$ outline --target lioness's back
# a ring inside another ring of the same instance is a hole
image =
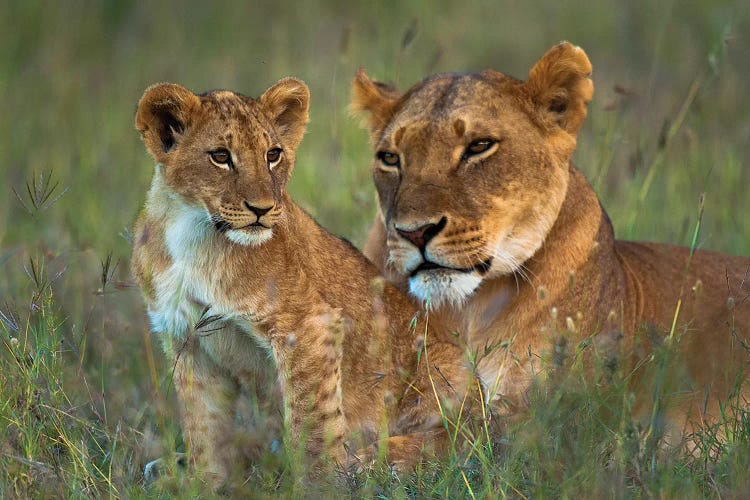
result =
[[[693,304],[703,313],[696,320],[709,327],[725,328],[730,315],[742,320],[749,319],[750,304],[740,302],[750,291],[750,280],[746,279],[750,263],[749,259],[711,251],[697,250],[691,258],[689,248],[665,244],[617,241],[615,247],[627,270],[636,276],[640,284],[644,313],[661,324],[671,325],[682,287],[684,294],[683,299],[684,305]],[[736,307],[731,307],[733,300]],[[689,312],[683,308],[683,313]]]
[[[652,328],[665,335],[670,333],[674,322],[674,334],[680,338],[681,352],[696,382],[713,385],[713,389],[723,392],[720,374],[733,372],[747,360],[748,354],[742,343],[750,333],[750,298],[749,259],[710,251],[696,251],[691,259],[689,248],[663,244],[617,241],[615,248],[628,274],[635,278],[636,289],[628,291],[636,296],[638,326]]]

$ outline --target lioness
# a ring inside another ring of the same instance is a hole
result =
[[[234,429],[234,407],[239,387],[252,387],[259,375],[268,377],[269,368],[277,372],[292,443],[304,442],[309,456],[327,455],[340,462],[347,461],[342,441],[354,432],[370,444],[384,432],[393,437],[386,442],[389,462],[410,464],[418,458],[421,447],[440,435],[441,414],[435,393],[440,392],[447,401],[460,397],[471,380],[454,339],[431,327],[424,355],[418,356],[427,340],[425,317],[407,296],[382,280],[374,266],[348,243],[329,234],[291,200],[285,190],[308,117],[309,91],[303,82],[287,77],[255,99],[225,90],[196,95],[178,84],[158,84],[147,89],[137,106],[136,127],[157,165],[145,208],[136,224],[132,268],[144,292],[153,331],[163,335],[165,347],[175,363],[174,382],[182,407],[183,432],[194,462],[221,484],[237,468],[243,451]],[[361,450],[359,458],[372,460],[375,448]],[[429,377],[437,369],[441,377]]]
[[[587,180],[570,162],[593,92],[590,62],[583,50],[565,42],[551,48],[532,68],[525,82],[492,70],[469,74],[443,74],[429,77],[403,93],[390,86],[371,80],[361,69],[353,79],[352,108],[368,117],[374,155],[372,173],[380,205],[364,253],[390,278],[430,305],[432,317],[462,333],[475,353],[489,352],[478,362],[478,372],[488,393],[508,412],[522,405],[539,355],[550,348],[550,336],[563,333],[576,343],[594,335],[592,344],[607,358],[628,351],[628,367],[645,358],[663,338],[679,339],[678,358],[684,361],[686,376],[679,385],[684,399],[671,413],[673,429],[690,431],[695,423],[715,421],[720,412],[718,402],[746,380],[740,369],[750,360],[745,346],[750,334],[750,259],[715,253],[659,244],[616,241],[607,215]],[[742,396],[750,395],[743,384]]]

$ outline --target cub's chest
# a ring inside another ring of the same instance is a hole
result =
[[[213,300],[209,288],[201,276],[196,273],[192,266],[183,261],[175,261],[166,270],[154,276],[154,288],[156,300],[151,305],[148,312],[152,331],[182,338],[190,331],[199,320],[207,305],[212,304]]]
[[[206,314],[218,314],[222,308],[220,298],[216,296],[212,280],[221,261],[213,248],[213,236],[207,226],[205,213],[194,209],[182,209],[164,224],[164,241],[171,263],[164,270],[153,275],[153,286],[155,298],[148,311],[152,331],[181,338],[194,328],[208,305],[212,310]]]

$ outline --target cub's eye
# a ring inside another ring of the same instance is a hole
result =
[[[283,150],[279,148],[273,148],[267,152],[266,156],[268,164],[270,169],[277,165],[280,161],[282,156]]]
[[[379,151],[376,156],[377,158],[383,165],[394,168],[400,168],[400,158],[398,154],[390,152],[384,151]]]
[[[472,142],[468,145],[464,152],[463,156],[465,159],[469,157],[483,153],[487,151],[496,144],[496,141],[489,139],[480,139]]]
[[[209,157],[212,164],[220,168],[227,169],[232,168],[232,164],[231,155],[226,149],[220,149],[209,152]]]

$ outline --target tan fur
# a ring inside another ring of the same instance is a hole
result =
[[[354,78],[352,108],[371,117],[371,138],[375,152],[399,154],[400,164],[396,169],[375,158],[372,169],[380,206],[364,252],[393,281],[432,303],[432,317],[462,333],[473,351],[480,352],[487,346],[502,346],[479,360],[478,373],[499,407],[512,414],[524,405],[529,384],[540,369],[537,356],[549,352],[557,336],[566,336],[571,347],[594,335],[592,346],[606,359],[624,351],[634,355],[619,364],[629,370],[650,355],[653,346],[668,337],[681,298],[674,338],[679,339],[678,358],[686,366],[679,389],[683,395],[670,413],[675,428],[691,431],[700,422],[715,422],[719,415],[719,403],[747,376],[741,372],[750,358],[742,343],[750,340],[749,259],[698,250],[692,258],[687,274],[689,250],[667,245],[615,241],[610,222],[591,187],[570,161],[593,89],[590,61],[581,49],[564,42],[552,48],[531,70],[525,82],[494,71],[463,75],[449,74],[430,77],[403,94],[370,80],[361,70]],[[404,234],[416,234],[426,227],[441,228],[426,244],[423,255]],[[462,158],[470,144],[478,139],[491,139],[495,142],[485,155]],[[439,265],[460,270],[426,269],[411,276],[426,258]]]
[[[309,457],[328,456],[339,462],[373,459],[376,448],[365,448],[355,457],[346,457],[343,440],[350,437],[355,448],[367,446],[384,433],[398,437],[386,451],[389,462],[407,465],[419,460],[419,449],[442,447],[446,438],[430,377],[438,369],[442,375],[434,379],[436,390],[456,407],[472,380],[453,337],[434,327],[427,332],[424,316],[415,303],[380,277],[375,267],[349,244],[327,233],[286,195],[286,186],[307,119],[308,88],[298,80],[286,78],[255,100],[225,90],[198,96],[177,85],[163,84],[148,88],[139,104],[135,123],[149,151],[158,163],[144,211],[136,224],[132,265],[145,294],[153,329],[163,335],[167,349],[176,360],[174,381],[182,404],[183,429],[195,463],[225,481],[242,452],[232,443],[233,407],[238,390],[260,376],[259,384],[271,398],[274,385],[265,378],[270,371],[277,372],[292,446],[304,443]],[[212,163],[209,153],[222,147],[232,153],[233,168],[220,168]],[[266,153],[276,148],[284,150],[280,162],[272,167]],[[201,316],[221,318],[218,322],[195,330]],[[426,353],[418,360],[424,334],[428,336]],[[268,211],[259,217],[248,207],[265,207]]]

